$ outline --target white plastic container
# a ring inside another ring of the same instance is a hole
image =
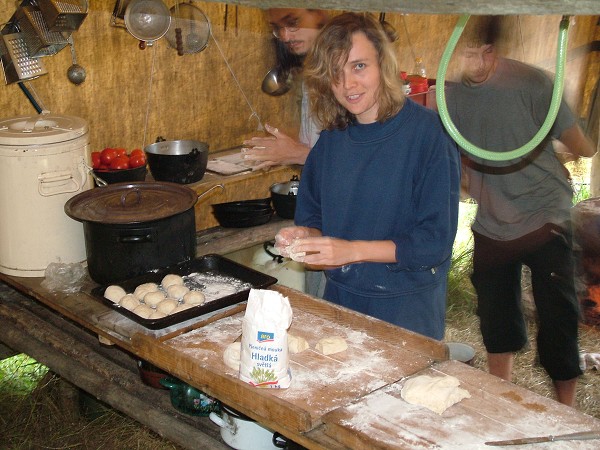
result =
[[[10,275],[28,277],[44,276],[45,269],[52,262],[69,263],[80,262],[86,260],[83,224],[68,217],[64,211],[64,204],[71,197],[93,186],[86,164],[89,147],[88,125],[84,119],[46,113],[39,115],[0,119],[0,209],[2,216],[0,223],[0,272]]]

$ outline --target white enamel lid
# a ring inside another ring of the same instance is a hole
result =
[[[5,119],[0,119],[0,145],[18,145],[16,146],[50,144],[69,141],[84,135],[88,132],[88,123],[83,119],[72,116],[66,116],[49,113],[44,113],[34,116],[24,116]]]

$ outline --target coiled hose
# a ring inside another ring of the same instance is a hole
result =
[[[551,102],[546,119],[538,131],[531,140],[520,148],[504,152],[496,152],[479,148],[464,138],[453,123],[448,113],[445,95],[445,77],[449,62],[460,37],[470,16],[462,15],[459,19],[445,49],[438,70],[436,84],[442,88],[436,90],[436,99],[439,113],[445,128],[458,145],[467,152],[482,159],[493,161],[505,161],[522,157],[537,147],[548,134],[557,116],[561,101],[564,82],[564,73],[566,58],[569,21],[569,16],[564,16],[560,22],[555,77]]]

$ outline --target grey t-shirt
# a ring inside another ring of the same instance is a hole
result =
[[[486,161],[468,154],[470,162],[467,172],[469,179],[469,194],[478,202],[478,211],[472,227],[474,231],[497,240],[513,240],[538,229],[547,223],[561,224],[569,220],[572,203],[572,191],[567,172],[556,156],[552,143],[552,138],[558,138],[564,130],[574,125],[575,120],[567,105],[562,102],[558,115],[548,137],[533,151],[518,160],[503,162]],[[513,60],[500,58],[495,72],[491,78],[481,85],[473,86],[458,84],[447,89],[447,104],[451,118],[462,135],[470,142],[483,149],[500,152],[514,150],[529,142],[542,125],[547,115],[551,99],[553,82],[543,71]]]

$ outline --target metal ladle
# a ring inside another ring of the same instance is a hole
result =
[[[278,65],[269,71],[264,78],[261,87],[262,91],[268,95],[279,96],[288,92],[292,86],[292,77],[290,72],[285,73]]]
[[[73,38],[71,34],[68,39],[70,47],[72,59],[72,65],[68,68],[67,73],[67,77],[72,84],[78,85],[84,82],[86,78],[86,72],[84,68],[78,64],[75,51]]]

